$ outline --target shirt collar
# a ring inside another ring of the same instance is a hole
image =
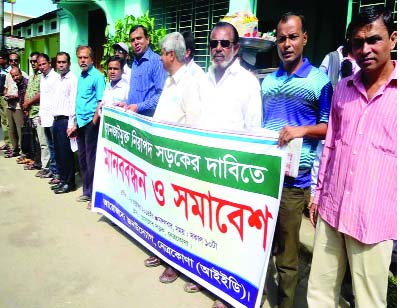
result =
[[[187,71],[187,69],[185,65],[183,65],[171,76],[169,76],[171,80],[171,84],[172,83],[178,84],[183,77]]]
[[[52,75],[54,71],[52,67],[46,75],[44,74],[43,73],[43,77],[47,79],[48,77]]]
[[[82,76],[91,75],[92,75],[94,65],[92,64],[91,64],[87,71],[82,71],[81,74]]]
[[[148,47],[140,59],[138,59],[135,57],[134,61],[137,63],[139,63],[145,60],[149,60],[150,56],[150,55],[152,52],[151,48],[150,47],[149,45]]]
[[[62,79],[69,79],[71,77],[72,73],[70,70],[66,73],[66,74],[62,76],[63,75],[59,74],[61,80]]]
[[[309,61],[308,58],[303,58],[303,62],[300,68],[295,72],[293,74],[300,78],[306,78],[313,67]],[[282,61],[279,65],[279,68],[276,74],[277,77],[280,77],[287,73],[283,67]]]
[[[113,89],[118,88],[122,88],[124,84],[128,84],[127,83],[122,77],[116,84],[112,85],[111,80],[109,82],[110,87]]]
[[[241,66],[240,65],[239,59],[235,59],[231,65],[226,69],[220,81],[219,82],[224,79],[229,75],[233,75],[237,74],[240,70]],[[215,71],[212,66],[209,70],[211,78],[216,85],[215,76]]]

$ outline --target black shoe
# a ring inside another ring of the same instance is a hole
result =
[[[61,194],[70,192],[75,190],[75,186],[73,185],[63,184],[65,185],[62,185],[59,189],[55,189],[54,192],[56,194]]]
[[[51,186],[50,187],[51,190],[57,190],[61,188],[63,186],[67,184],[61,182],[57,184],[55,184]]]

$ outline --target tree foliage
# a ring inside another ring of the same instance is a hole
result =
[[[101,64],[105,72],[107,71],[106,64],[106,60],[113,54],[113,50],[112,45],[119,42],[123,42],[127,44],[130,48],[130,43],[129,32],[132,27],[136,25],[143,25],[147,29],[150,39],[150,46],[155,53],[160,53],[159,43],[162,38],[166,35],[166,28],[155,29],[154,23],[155,25],[154,19],[149,16],[148,10],[143,16],[137,17],[130,15],[125,16],[124,19],[118,19],[115,24],[115,32],[112,36],[109,32],[109,25],[106,26],[105,32],[106,42],[103,46],[104,50],[102,59]],[[133,55],[130,49],[130,57],[133,60]]]

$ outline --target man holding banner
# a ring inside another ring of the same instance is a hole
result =
[[[263,126],[268,129],[279,131],[279,145],[283,146],[295,138],[303,138],[298,175],[296,178],[287,176],[285,178],[274,241],[277,249],[276,264],[278,275],[278,306],[286,308],[293,307],[295,291],[297,283],[299,235],[303,209],[309,204],[311,179],[311,170],[316,153],[318,139],[324,139],[327,127],[332,91],[332,87],[327,76],[323,72],[312,66],[308,60],[302,56],[304,47],[307,43],[307,34],[304,16],[290,11],[282,16],[277,26],[277,49],[281,63],[278,70],[266,76],[262,84],[262,90],[264,97],[263,105],[264,113]]]
[[[235,130],[237,131],[248,130],[261,127],[261,103],[260,86],[256,77],[242,67],[236,58],[240,48],[239,41],[239,36],[236,28],[228,22],[218,22],[211,32],[209,40],[209,48],[212,60],[212,65],[207,74],[207,81],[206,90],[203,94],[202,127],[220,130]],[[217,299],[214,303],[213,308],[222,308],[227,307],[227,304]],[[189,283],[185,286],[185,290],[191,290],[202,289],[195,284],[191,285]]]
[[[353,54],[360,68],[359,72],[340,81],[335,90],[325,146],[322,156],[315,198],[310,210],[310,220],[316,228],[313,257],[308,287],[307,300],[309,307],[337,307],[339,302],[340,286],[349,261],[356,307],[386,307],[388,278],[393,244],[393,240],[397,239],[397,220],[396,216],[397,204],[397,85],[396,62],[391,60],[391,52],[396,46],[397,33],[392,13],[388,10],[381,7],[371,7],[359,13],[354,17],[349,26],[350,38]]]
[[[201,104],[200,99],[200,89],[195,78],[189,72],[185,64],[185,56],[186,48],[183,36],[178,32],[174,32],[166,35],[160,42],[161,52],[162,50],[161,59],[165,70],[168,72],[169,76],[166,81],[157,106],[154,115],[154,119],[176,123],[187,125],[195,125],[199,117]],[[168,266],[158,280],[163,283],[170,283],[178,279],[179,273],[170,266]],[[152,256],[145,260],[145,266],[150,267],[160,265],[160,259]]]
[[[277,147],[277,133],[260,132],[261,118],[261,103],[260,86],[256,77],[241,67],[235,58],[239,49],[237,31],[231,24],[217,23],[210,36],[210,50],[213,60],[213,65],[208,75],[208,101],[201,99],[200,128],[166,123],[104,106],[95,169],[93,210],[102,214],[114,222],[153,254],[178,271],[237,308],[256,308],[260,307],[277,216],[284,172],[286,152]],[[178,78],[182,71],[178,69],[169,79],[174,84],[166,83],[169,91],[176,87],[178,95],[164,92],[175,99],[165,101],[165,105],[179,103],[180,83],[185,81]],[[173,73],[175,65],[174,52],[170,52],[166,43],[163,53],[164,61]],[[169,118],[181,123],[189,124],[190,113],[185,109],[189,104],[185,100],[179,117]],[[217,300],[213,306],[220,308],[229,305]]]

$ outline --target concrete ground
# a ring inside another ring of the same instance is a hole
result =
[[[6,159],[1,151],[0,158],[0,206],[2,211],[0,217],[0,308],[82,308],[123,307],[176,308],[185,307],[204,308],[211,307],[215,297],[206,291],[190,295],[182,290],[186,279],[180,278],[172,284],[166,285],[158,282],[158,278],[164,267],[148,269],[143,266],[143,261],[149,254],[136,242],[102,216],[85,209],[86,204],[74,201],[81,194],[81,188],[74,192],[62,195],[55,195],[49,188],[48,180],[34,177],[35,171],[24,171],[22,165],[17,165],[14,158]],[[300,274],[295,306],[299,308],[307,307],[305,299],[310,262],[310,253],[313,237],[313,228],[305,218],[301,230],[302,252]],[[262,308],[274,307],[276,303],[276,273],[271,263]]]

